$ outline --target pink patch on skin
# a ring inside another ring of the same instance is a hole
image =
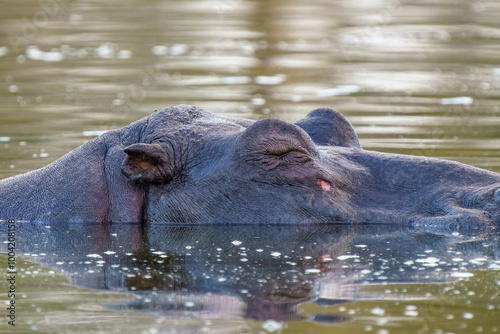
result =
[[[331,189],[331,184],[323,179],[317,178],[317,182],[316,180],[317,185],[321,187],[324,191],[330,191]]]

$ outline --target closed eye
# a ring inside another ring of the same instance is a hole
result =
[[[264,155],[265,155],[274,160],[285,162],[290,162],[301,163],[306,162],[312,160],[312,159],[308,151],[303,147],[296,143],[292,140],[282,140],[278,141],[268,141],[265,145]]]
[[[251,150],[247,151],[245,155],[245,160],[259,162],[263,168],[269,170],[274,169],[280,166],[292,166],[313,160],[313,154],[298,140],[293,137],[281,136],[275,136],[264,138],[262,140],[255,142]]]
[[[271,139],[261,144],[261,147],[263,147],[266,154],[278,157],[280,156],[284,156],[292,152],[299,152],[303,154],[308,154],[307,150],[294,140],[290,138],[291,139],[278,138],[280,139]]]

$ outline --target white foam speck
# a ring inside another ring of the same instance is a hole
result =
[[[442,98],[439,102],[443,105],[469,105],[473,104],[474,100],[472,97],[464,96],[460,96],[462,97]]]
[[[129,50],[119,50],[117,54],[117,58],[122,60],[129,59],[132,57],[132,52]]]
[[[266,102],[267,101],[263,98],[255,97],[257,98],[252,98],[251,103],[252,101],[252,104],[257,106],[262,105],[264,105]]]
[[[6,47],[0,47],[0,57],[4,56],[8,53],[9,49]]]
[[[264,323],[262,324],[262,328],[268,332],[272,332],[280,330],[283,328],[283,323],[272,320],[271,319],[264,321]]]
[[[155,55],[166,55],[168,52],[168,47],[163,45],[157,45],[152,48],[152,53]]]
[[[89,254],[87,255],[86,256],[86,257],[93,258],[101,258],[102,256],[98,254]]]
[[[56,51],[53,51],[49,52],[44,52],[42,56],[42,60],[46,62],[57,62],[62,61],[65,57],[63,53]]]
[[[174,44],[176,45],[172,45],[170,49],[170,55],[177,56],[185,54],[188,50],[188,46],[184,44]]]
[[[371,308],[370,313],[371,313],[375,315],[382,316],[386,315],[385,314],[385,310],[379,307],[376,307],[372,309]]]
[[[413,317],[418,316],[418,312],[415,310],[405,310],[404,315],[407,316],[411,316]]]
[[[358,92],[362,89],[357,85],[341,85],[333,88],[322,89],[317,91],[316,94],[319,97],[327,97],[341,95],[346,95]]]
[[[225,84],[248,84],[251,80],[249,77],[245,76],[230,76],[228,77],[223,77],[222,79],[222,83]]]
[[[474,275],[473,273],[467,272],[455,272],[451,274],[451,277],[462,278],[466,278],[473,277]]]
[[[428,257],[426,258],[418,259],[414,262],[421,263],[436,263],[440,261],[438,258],[432,257]]]
[[[463,313],[462,316],[464,319],[470,319],[474,318],[474,315],[471,313],[465,312],[467,313]]]
[[[336,259],[343,261],[349,259],[356,259],[360,257],[357,255],[341,255],[336,257],[338,258]]]
[[[270,76],[259,76],[255,77],[255,83],[259,84],[260,85],[277,85],[285,81],[286,79],[286,75],[282,74],[276,74],[278,75]]]

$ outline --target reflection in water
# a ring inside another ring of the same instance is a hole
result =
[[[73,284],[87,288],[131,293],[136,297],[119,305],[107,305],[111,308],[147,311],[164,317],[202,319],[231,319],[244,318],[281,321],[305,319],[320,321],[346,321],[350,316],[325,313],[304,314],[297,311],[297,306],[306,302],[329,306],[361,300],[379,300],[399,298],[408,301],[417,300],[423,297],[406,293],[383,295],[367,292],[366,287],[402,283],[410,290],[411,285],[454,281],[474,276],[477,271],[500,269],[499,231],[434,231],[388,226],[336,226],[320,225],[303,227],[277,226],[175,226],[156,224],[145,227],[132,224],[95,225],[17,223],[17,237],[18,251],[32,260],[67,273]],[[424,296],[431,300],[440,296]],[[5,243],[0,250],[5,252]]]

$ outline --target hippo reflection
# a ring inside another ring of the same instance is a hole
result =
[[[296,306],[305,303],[332,305],[359,300],[382,299],[387,297],[364,291],[362,287],[372,287],[382,283],[404,283],[405,287],[453,280],[453,275],[464,271],[487,270],[500,258],[498,233],[480,230],[469,230],[459,233],[455,230],[427,230],[411,227],[375,225],[335,225],[289,226],[263,225],[256,229],[252,225],[242,226],[173,226],[166,224],[151,224],[144,226],[137,224],[76,224],[16,223],[17,252],[34,261],[66,273],[72,283],[78,286],[99,290],[126,292],[136,296],[118,305],[107,305],[113,308],[147,311],[174,318],[236,319],[241,318],[285,320],[304,319],[319,321],[338,321],[346,319],[325,308],[316,308],[313,312],[299,313]],[[418,295],[392,295],[391,298],[420,299]],[[496,289],[496,279],[486,284]],[[8,244],[2,243],[0,252],[5,252]],[[0,237],[5,239],[6,231],[2,230]],[[480,258],[480,262],[468,261]],[[388,288],[383,284],[381,292]]]
[[[270,118],[257,121],[217,116],[193,106],[181,105],[160,110],[119,130],[111,131],[78,148],[42,169],[0,181],[0,219],[12,219],[81,222],[164,222],[187,223],[329,223],[333,222],[444,225],[455,224],[466,226],[499,225],[500,175],[459,163],[429,158],[364,151],[351,125],[341,114],[330,109],[318,109],[293,124]]]

